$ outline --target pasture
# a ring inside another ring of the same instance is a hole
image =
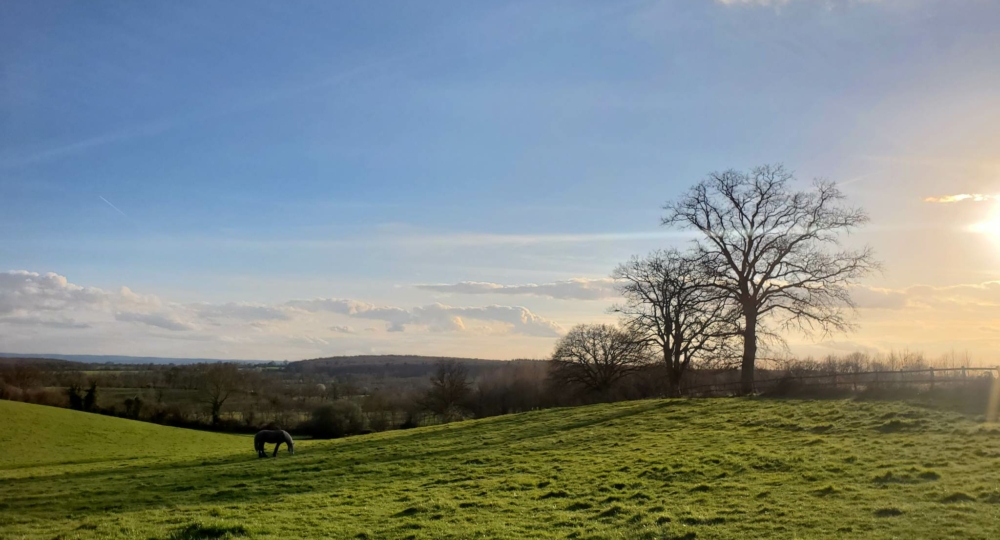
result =
[[[1000,538],[1000,428],[957,414],[890,402],[705,399],[644,401],[542,411],[328,441],[299,441],[294,456],[283,450],[276,459],[257,459],[250,437],[197,432],[41,406],[0,401],[0,538],[404,538],[887,538]]]

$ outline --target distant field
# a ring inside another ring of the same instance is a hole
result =
[[[892,403],[707,399],[645,401],[545,411],[331,441],[302,441],[293,457],[284,452],[276,459],[257,460],[248,438],[189,431],[0,400],[0,538],[27,538],[343,538],[1000,538],[1000,429],[953,414]]]

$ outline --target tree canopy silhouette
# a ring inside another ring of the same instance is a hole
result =
[[[643,258],[635,257],[617,267],[612,274],[618,290],[626,300],[611,310],[622,315],[624,325],[633,331],[635,336],[655,345],[659,350],[668,375],[668,394],[673,397],[680,396],[681,379],[692,362],[718,359],[734,332],[735,307],[727,294],[714,286],[699,260],[686,256],[675,250],[659,250]]]
[[[712,173],[677,201],[667,204],[662,224],[696,230],[702,235],[695,243],[695,254],[703,260],[715,287],[729,295],[740,311],[743,342],[741,388],[744,393],[752,393],[759,334],[770,323],[782,329],[796,328],[807,333],[845,331],[853,327],[844,310],[854,308],[848,286],[879,267],[869,247],[853,250],[840,248],[840,235],[867,223],[869,218],[862,209],[844,206],[844,197],[834,183],[816,180],[809,190],[797,191],[792,188],[793,174],[780,165],[762,165],[746,172],[732,170]]]

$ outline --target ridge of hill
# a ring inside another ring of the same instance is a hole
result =
[[[307,359],[291,362],[289,366],[319,365],[342,366],[371,365],[392,365],[411,364],[415,365],[434,364],[439,362],[452,361],[469,364],[482,364],[487,365],[508,361],[472,358],[411,355],[354,355],[352,356],[337,356]]]

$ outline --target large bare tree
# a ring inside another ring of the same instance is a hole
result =
[[[668,374],[668,396],[679,397],[682,377],[694,360],[705,361],[719,359],[734,331],[734,318],[737,313],[728,294],[714,286],[701,261],[681,254],[676,250],[659,250],[643,258],[634,257],[614,270],[612,276],[625,301],[613,307],[612,311],[622,315],[624,325],[659,349]]]
[[[628,330],[605,324],[596,325],[579,325],[573,328],[559,340],[552,357],[550,375],[554,381],[582,386],[588,390],[601,395],[606,395],[615,383],[629,373],[640,368],[648,362],[646,341]]]
[[[839,236],[868,222],[868,216],[863,210],[844,205],[844,196],[832,182],[815,181],[809,190],[799,191],[792,188],[793,175],[780,165],[763,165],[746,172],[732,170],[712,173],[678,200],[665,206],[663,224],[693,229],[701,233],[703,238],[696,241],[696,254],[708,263],[715,286],[729,295],[738,305],[742,318],[740,330],[743,336],[741,388],[744,393],[752,393],[759,333],[771,322],[779,329],[798,329],[806,333],[846,331],[853,327],[846,313],[854,307],[848,286],[879,267],[869,247],[856,250],[842,249]]]

